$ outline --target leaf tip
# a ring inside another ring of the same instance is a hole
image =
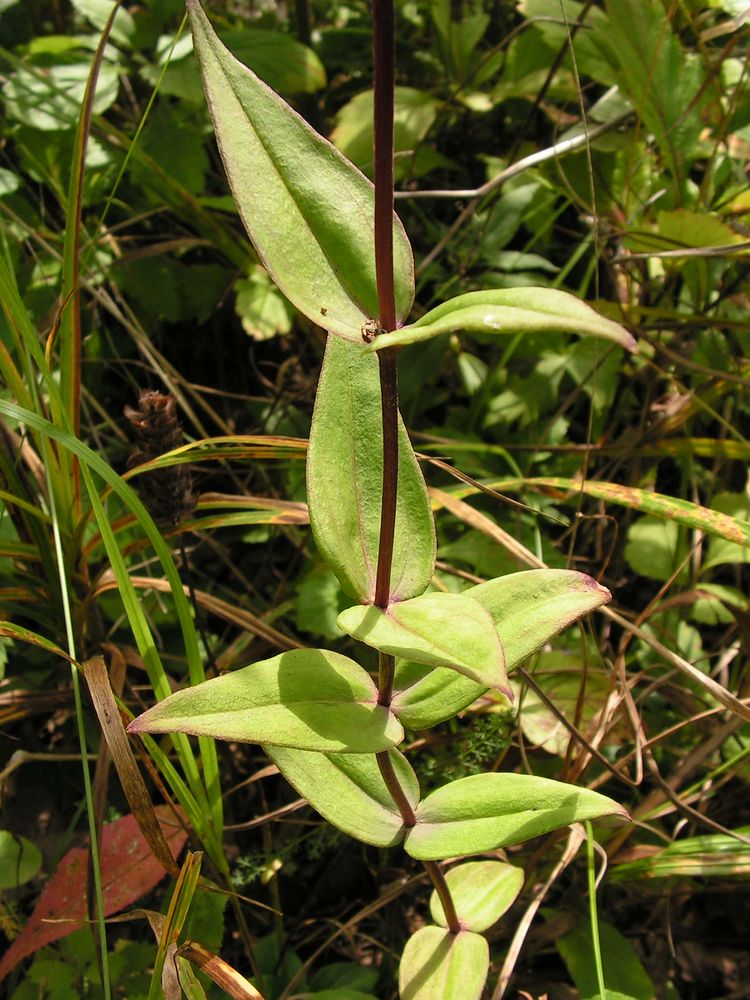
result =
[[[624,333],[623,344],[626,350],[635,355],[639,352],[639,345],[635,337],[628,331],[623,328]]]
[[[129,734],[139,734],[148,731],[148,725],[143,721],[146,717],[148,713],[144,713],[130,721],[126,728],[126,732]]]
[[[601,584],[594,578],[586,574],[581,574],[583,589],[592,591],[600,596],[603,604],[609,603],[612,599],[612,593],[607,587]]]

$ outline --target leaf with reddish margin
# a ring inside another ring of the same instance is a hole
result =
[[[86,880],[89,851],[88,847],[70,849],[61,861],[56,872],[47,882],[27,924],[0,962],[0,981],[9,974],[19,962],[44,946],[81,928],[86,920]],[[133,815],[130,814],[104,826],[101,845],[101,871],[105,916],[119,912],[155,887],[165,875],[164,868],[154,856]],[[176,858],[186,841],[187,833],[178,822],[171,807],[162,804],[155,811],[170,848]]]

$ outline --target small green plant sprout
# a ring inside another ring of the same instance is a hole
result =
[[[434,923],[419,930],[405,943],[398,984],[403,1000],[478,1000],[485,988],[490,954],[484,932],[507,910],[521,889],[522,872],[506,863],[485,859],[456,864],[446,874],[438,862],[446,858],[467,858],[587,820],[627,816],[623,808],[602,794],[554,780],[511,773],[474,774],[451,782],[422,798],[417,776],[400,747],[405,727],[424,729],[451,718],[491,687],[512,698],[507,675],[561,630],[611,599],[609,592],[585,574],[563,570],[533,570],[495,579],[458,593],[430,593],[435,560],[435,527],[425,482],[398,412],[397,363],[399,349],[446,333],[498,335],[565,331],[605,339],[634,351],[632,335],[569,294],[540,287],[461,294],[408,324],[415,291],[410,241],[393,210],[394,13],[392,0],[373,2],[375,89],[375,185],[223,46],[197,0],[187,0],[194,44],[221,154],[238,209],[260,259],[282,292],[306,316],[329,333],[315,404],[307,463],[307,489],[312,529],[317,548],[353,602],[337,619],[344,632],[378,651],[378,682],[354,659],[323,649],[290,651],[168,696],[130,723],[131,733],[180,733],[260,743],[293,787],[325,818],[351,837],[382,848],[400,844],[409,856],[423,863],[435,889],[429,908]]]

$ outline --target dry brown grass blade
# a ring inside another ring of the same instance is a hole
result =
[[[210,613],[227,621],[241,629],[263,639],[276,648],[287,650],[303,648],[302,644],[278,631],[247,610],[236,607],[204,591],[194,590],[196,603]],[[141,589],[151,589],[166,593],[171,592],[169,582],[162,578],[135,576],[131,578],[134,587]],[[103,592],[117,588],[117,583],[111,571],[106,571],[101,577],[92,598]],[[183,589],[186,595],[190,596],[190,589],[185,585]]]
[[[545,882],[535,888],[530,902],[522,918],[519,922],[505,958],[495,989],[490,1000],[501,1000],[504,996],[531,924],[538,910],[551,887],[565,869],[574,859],[585,838],[583,827],[577,823],[570,829],[566,846],[562,855]]]
[[[83,671],[101,727],[127,800],[140,829],[154,854],[166,871],[176,877],[180,870],[173,857],[156,816],[144,781],[134,757],[110,684],[104,660],[101,656],[96,656],[83,663]]]
[[[227,993],[234,1000],[264,1000],[263,995],[243,976],[222,959],[209,951],[202,945],[192,941],[187,941],[176,951],[179,956],[187,959]]]
[[[667,662],[700,686],[711,696],[743,720],[750,721],[750,702],[745,699],[739,699],[711,677],[705,674],[682,657],[670,650],[655,638],[636,625],[630,622],[610,607],[597,609],[602,613],[649,646]]]
[[[429,491],[431,497],[439,506],[448,510],[467,525],[480,531],[500,544],[520,562],[533,568],[546,568],[546,564],[532,553],[512,536],[497,525],[487,516],[476,510],[467,503],[439,489],[432,487]]]
[[[682,657],[670,650],[647,632],[629,621],[608,606],[603,606],[596,610],[648,645],[667,662],[700,686],[712,697],[745,721],[750,721],[750,703],[738,698],[709,676],[705,674]],[[546,564],[510,535],[468,504],[432,487],[430,494],[440,506],[444,507],[465,523],[494,539],[516,558],[532,568],[547,568]]]
[[[577,727],[567,719],[564,713],[559,709],[535,680],[533,676],[523,668],[519,668],[515,671],[536,694],[547,708],[564,727],[570,735],[572,739],[584,747],[587,753],[596,759],[602,766],[608,774],[631,787],[637,787],[639,782],[633,780],[620,769],[615,768],[593,743],[589,741]],[[602,729],[601,723],[597,730],[601,733]]]

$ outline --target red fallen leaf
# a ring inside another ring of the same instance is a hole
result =
[[[7,976],[19,962],[45,945],[69,934],[83,926],[86,920],[86,879],[89,848],[72,848],[62,859],[55,874],[47,881],[29,921],[0,962],[0,980]],[[154,856],[131,814],[103,827],[100,862],[105,916],[117,913],[154,888],[165,875],[164,868]],[[187,834],[177,821],[170,806],[161,805],[155,811],[171,851],[176,858],[186,841]]]

